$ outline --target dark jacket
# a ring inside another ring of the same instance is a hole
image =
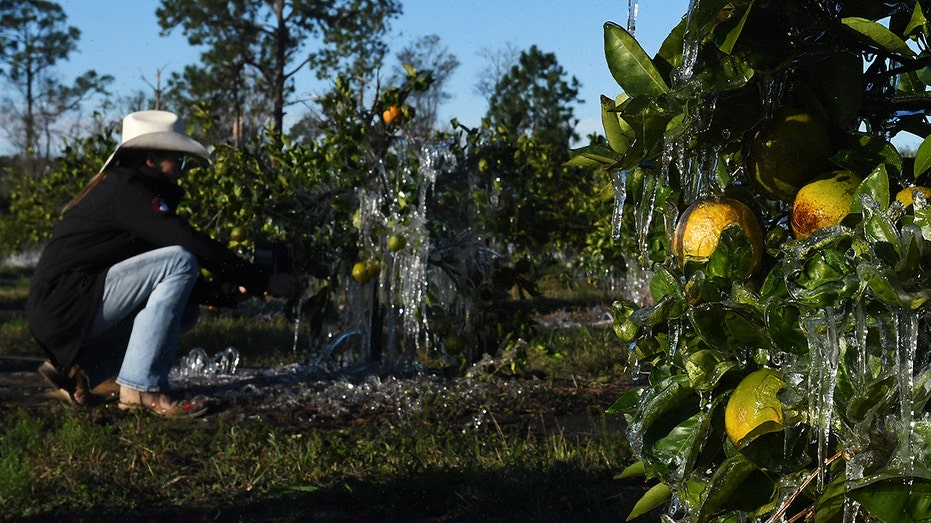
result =
[[[103,292],[106,274],[112,265],[153,249],[175,245],[181,246],[195,255],[201,267],[210,270],[217,279],[246,288],[250,294],[260,295],[267,289],[268,276],[218,242],[199,232],[175,212],[183,196],[183,189],[157,170],[144,166],[137,169],[116,168],[78,204],[68,211],[54,229],[51,239],[43,251],[32,279],[26,309],[30,330],[52,361],[68,369],[75,361],[94,318]]]

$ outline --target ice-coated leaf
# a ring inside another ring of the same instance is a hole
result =
[[[731,508],[748,511],[763,505],[772,497],[774,485],[751,461],[741,454],[737,454],[723,461],[716,469],[704,492],[695,521],[711,521],[711,517],[722,509]]]
[[[857,213],[861,211],[862,203],[861,197],[864,195],[868,196],[879,205],[882,211],[888,209],[890,201],[890,196],[889,179],[886,166],[881,164],[859,184],[855,191],[851,201],[850,212]]]
[[[764,314],[766,328],[770,338],[776,347],[785,352],[793,354],[804,354],[808,349],[808,339],[800,329],[800,321],[801,313],[798,307],[780,300],[772,300],[767,303]]]
[[[697,390],[712,390],[725,375],[730,371],[738,367],[738,363],[726,356],[713,350],[706,349],[697,351],[689,356],[684,364],[686,371],[690,378],[693,387]]]
[[[637,387],[629,390],[620,396],[605,412],[609,414],[617,414],[633,412],[638,405],[644,393],[644,389]]]
[[[637,420],[641,425],[643,431],[647,430],[658,420],[668,413],[681,407],[685,400],[695,394],[690,385],[687,375],[673,375],[650,389],[643,397],[638,413]],[[694,408],[698,408],[697,401]]]
[[[839,516],[842,520],[844,508],[846,502],[846,479],[842,474],[826,486],[824,490],[818,498],[815,503],[814,511],[815,515],[815,521],[837,521]]]
[[[907,310],[914,310],[920,307],[931,298],[931,289],[924,289],[914,292],[909,292],[904,289],[898,279],[892,271],[875,265],[864,262],[857,267],[857,273],[860,279],[868,285],[874,297],[886,305]]]
[[[658,96],[668,92],[668,87],[650,58],[632,35],[623,28],[613,23],[609,22],[604,25],[604,42],[606,59],[609,69],[617,83],[630,97],[645,96]]]
[[[848,496],[859,503],[870,515],[884,522],[906,523],[931,521],[931,473],[926,470],[915,470],[912,476],[905,476],[897,474],[883,474],[869,477],[855,485],[848,486]]]

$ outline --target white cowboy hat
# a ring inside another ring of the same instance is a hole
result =
[[[105,163],[101,171],[105,170],[121,150],[131,149],[160,150],[178,152],[194,156],[209,163],[209,153],[203,145],[187,136],[183,122],[176,114],[166,111],[149,110],[135,112],[125,116],[122,122],[122,138],[121,142]]]

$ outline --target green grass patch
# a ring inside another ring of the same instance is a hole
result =
[[[297,431],[275,426],[261,419],[239,419],[223,412],[206,420],[163,420],[141,413],[99,414],[60,406],[43,413],[24,410],[2,413],[7,422],[0,430],[0,502],[8,516],[74,520],[96,520],[103,514],[169,517],[187,521],[210,519],[210,511],[220,511],[235,520],[301,521],[310,512],[325,520],[350,521],[354,518],[436,518],[440,520],[473,520],[480,515],[488,520],[539,521],[583,516],[592,521],[604,521],[603,514],[620,517],[626,506],[615,498],[619,487],[611,478],[632,455],[622,433],[603,430],[582,442],[565,436],[556,426],[549,433],[531,433],[520,427],[487,426],[468,430],[442,421],[443,415],[431,410],[430,419],[420,417],[344,427]]]

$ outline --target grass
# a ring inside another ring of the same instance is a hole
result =
[[[427,406],[409,416],[381,416],[309,427],[280,422],[271,413],[245,413],[232,409],[198,420],[168,420],[110,409],[80,410],[57,404],[0,405],[0,521],[99,521],[132,519],[142,521],[615,521],[623,519],[643,492],[642,482],[623,483],[612,478],[632,459],[625,436],[603,412],[603,405],[583,405],[591,429],[586,434],[534,418],[569,410],[562,402],[583,401],[585,384],[623,381],[623,355],[609,330],[580,328],[542,332],[526,342],[526,375],[543,376],[553,384],[567,380],[576,388],[539,407],[539,414],[519,406],[486,413],[487,422],[475,427],[462,424],[464,402],[453,396],[431,398]],[[260,320],[206,315],[184,343],[215,352],[231,338],[251,357],[270,342],[282,348],[257,356],[266,365],[290,359],[290,325],[278,318]],[[4,338],[0,340],[0,355],[22,350]],[[0,285],[22,288],[22,280],[0,280]],[[24,328],[11,321],[9,329]]]

